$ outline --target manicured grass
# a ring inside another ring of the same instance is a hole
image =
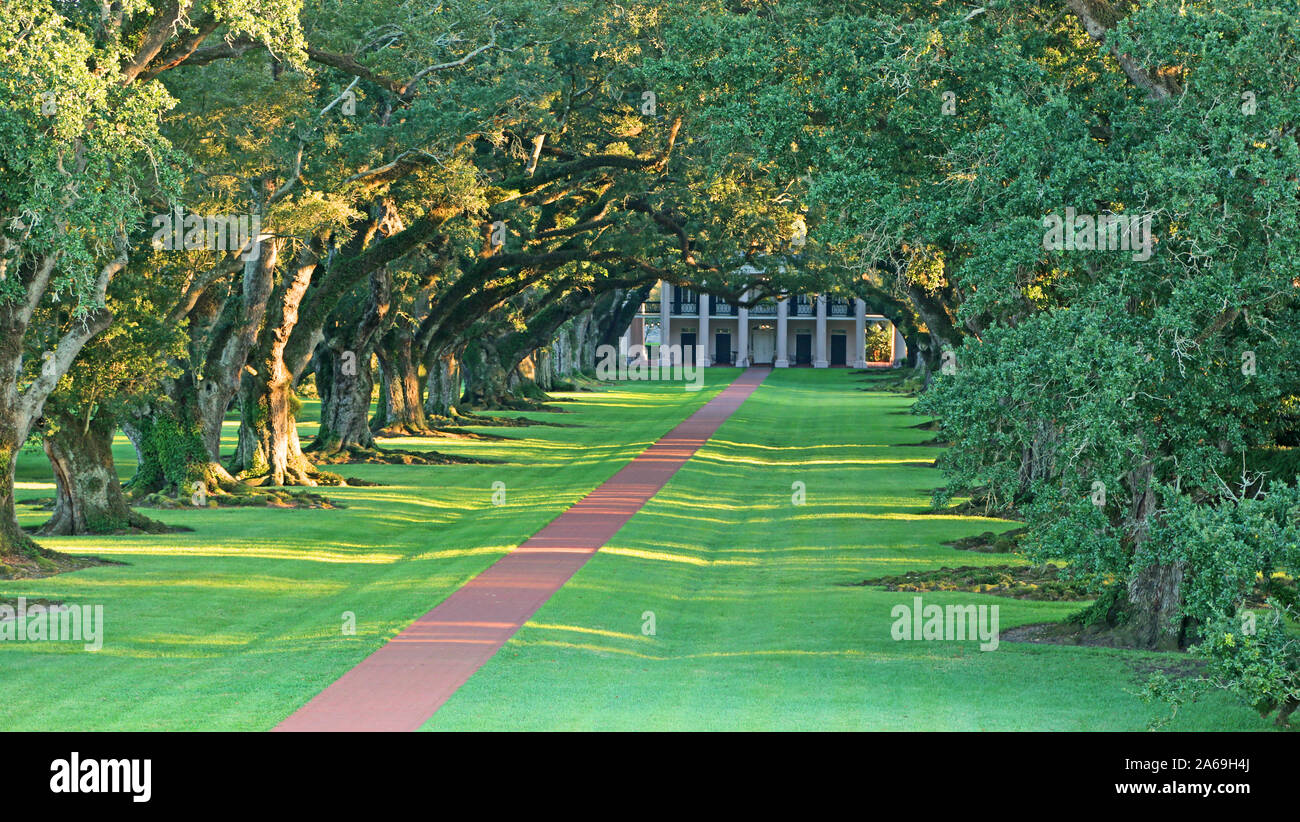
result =
[[[916,595],[841,584],[911,569],[1006,563],[1009,557],[942,548],[943,540],[1013,527],[1012,523],[927,513],[928,491],[943,480],[930,464],[938,449],[905,445],[930,439],[905,412],[911,401],[898,395],[857,390],[870,384],[844,370],[777,370],[666,487],[434,716],[425,729],[609,729],[1141,730],[1163,709],[1142,704],[1132,693],[1146,676],[1138,670],[1173,657],[1107,649],[1003,643],[994,651],[979,651],[977,642],[901,642],[891,639],[892,608]],[[1181,710],[1171,730],[1266,729],[1268,723],[1224,694],[1214,694]],[[1063,618],[1081,606],[1077,603],[1024,602],[984,594],[924,594],[925,603],[997,604],[1002,628]],[[794,482],[806,484],[806,505],[792,505]],[[642,634],[645,612],[654,612],[655,636]]]
[[[103,650],[87,653],[80,643],[0,642],[0,664],[7,695],[0,703],[0,730],[114,730],[269,729],[451,592],[539,529],[718,392],[739,371],[710,370],[704,390],[686,393],[680,384],[638,383],[594,393],[571,393],[565,414],[531,413],[532,418],[578,427],[478,428],[510,438],[502,441],[400,440],[388,444],[505,460],[509,464],[465,466],[338,466],[341,474],[384,482],[383,486],[323,490],[348,507],[336,510],[202,509],[145,512],[195,531],[162,536],[42,538],[45,547],[127,562],[39,580],[0,581],[0,599],[21,596],[103,606],[106,626]],[[29,450],[20,457],[18,501],[54,495],[45,455]],[[114,450],[123,477],[134,471],[134,452],[122,439]],[[303,441],[314,434],[317,404],[309,401],[304,410]],[[23,507],[23,524],[40,523],[49,513]],[[356,615],[356,636],[342,635],[344,611]],[[493,482],[506,485],[506,505],[492,505]],[[236,423],[228,422],[225,451],[233,450]]]
[[[914,595],[840,584],[902,570],[1005,563],[1008,557],[944,549],[943,540],[1014,526],[1000,521],[927,513],[928,491],[942,479],[930,465],[938,449],[905,445],[931,438],[906,411],[909,399],[877,391],[847,370],[777,370],[692,461],[435,716],[428,729],[1142,729],[1157,710],[1131,696],[1143,677],[1136,670],[1170,657],[1114,650],[1005,643],[982,653],[974,642],[893,642],[891,609]],[[46,546],[128,562],[35,581],[0,581],[0,597],[25,596],[104,606],[107,626],[104,650],[92,654],[71,643],[0,643],[7,697],[0,706],[0,730],[268,729],[513,546],[523,541],[708,399],[739,372],[713,368],[701,393],[645,381],[572,396],[566,414],[528,416],[577,426],[487,430],[512,438],[504,441],[401,440],[391,444],[508,460],[508,464],[480,466],[343,466],[342,473],[387,483],[379,488],[325,489],[349,507],[338,510],[197,509],[148,513],[197,530],[159,537],[46,538]],[[1265,729],[1269,724],[1224,694],[1184,707],[1172,729]],[[1001,628],[1062,618],[1078,604],[1021,602],[979,594],[925,594],[925,602],[998,604]],[[19,500],[53,494],[44,455],[32,451],[21,458]],[[134,469],[131,448],[122,440],[116,452],[124,477]],[[357,636],[341,635],[343,612],[356,613]],[[492,483],[506,483],[507,505],[491,505]],[[793,482],[806,485],[806,506],[792,505]],[[314,431],[315,403],[307,403],[303,438]],[[655,636],[641,633],[646,611],[655,613]],[[48,514],[24,509],[24,522],[40,522]]]

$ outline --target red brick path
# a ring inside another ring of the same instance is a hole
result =
[[[471,580],[277,726],[278,731],[417,731],[538,609],[656,493],[761,383],[771,370],[750,367],[717,396],[538,533]]]

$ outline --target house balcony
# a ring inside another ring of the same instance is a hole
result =
[[[670,301],[671,317],[700,317],[702,305],[707,307],[709,317],[732,318],[739,316],[739,306],[712,295],[703,295],[699,302]],[[817,313],[816,296],[811,296],[802,302],[793,297],[789,299],[789,318],[814,318]],[[778,306],[776,300],[765,300],[748,308],[748,315],[752,318],[773,318],[778,316]],[[833,318],[852,318],[854,314],[852,302],[832,301],[827,303],[827,316]],[[639,315],[657,318],[661,314],[662,300],[648,300],[642,303]]]

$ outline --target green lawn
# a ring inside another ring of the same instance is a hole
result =
[[[90,654],[79,643],[0,642],[0,664],[7,695],[0,703],[0,730],[269,729],[447,595],[542,527],[717,393],[739,371],[711,370],[703,391],[685,392],[679,384],[637,383],[627,389],[573,394],[564,414],[531,414],[535,418],[579,427],[480,428],[512,438],[505,441],[404,440],[392,444],[505,460],[509,464],[470,466],[338,466],[343,474],[384,482],[384,486],[324,490],[348,507],[335,510],[248,509],[149,511],[150,516],[196,529],[162,537],[42,538],[45,547],[128,562],[127,566],[102,566],[41,580],[0,581],[0,598],[24,596],[105,606],[104,649]],[[17,500],[53,496],[52,478],[43,453],[29,450],[20,458]],[[134,471],[134,453],[124,439],[114,451],[123,477]],[[319,405],[310,401],[304,410],[304,441],[314,432]],[[492,486],[497,480],[506,484],[506,506],[492,506]],[[342,636],[343,612],[356,613],[357,635]],[[49,513],[22,507],[24,525],[42,522]],[[227,423],[226,451],[233,450],[237,423]]]
[[[866,384],[843,370],[776,370],[696,457],[425,726],[430,730],[497,729],[608,729],[1142,730],[1157,710],[1129,694],[1140,683],[1136,668],[1159,655],[1100,649],[1005,643],[984,653],[975,642],[901,642],[891,639],[891,608],[915,595],[838,584],[905,570],[1008,562],[1007,557],[945,549],[941,541],[1013,526],[1005,522],[926,514],[928,491],[942,480],[930,464],[938,449],[903,445],[933,437],[914,428],[903,396],[855,390]],[[1270,726],[1253,712],[1219,694],[1183,709],[1171,728],[1181,730],[1263,729]],[[924,595],[925,602],[997,603],[1003,628],[1061,618],[1081,607],[1076,603],[1038,603],[974,594]],[[806,506],[793,506],[791,486],[796,480],[806,485]],[[655,616],[655,636],[643,635],[643,613]]]
[[[893,642],[890,609],[913,596],[839,584],[905,569],[1006,562],[1006,557],[949,550],[939,542],[1012,524],[925,513],[928,490],[940,482],[932,448],[905,446],[933,435],[916,430],[903,396],[857,390],[867,384],[845,370],[778,370],[661,493],[438,713],[428,729],[1143,729],[1154,711],[1129,694],[1153,654],[1003,643],[996,651],[980,652],[975,643]],[[572,396],[565,415],[530,416],[580,426],[499,429],[510,441],[401,441],[403,448],[425,447],[508,460],[503,466],[345,466],[342,473],[385,482],[383,487],[326,490],[349,507],[338,510],[190,510],[150,513],[197,530],[166,536],[44,539],[46,546],[128,562],[42,580],[0,583],[0,594],[105,605],[105,649],[91,654],[72,643],[0,643],[0,666],[9,688],[0,710],[0,730],[268,729],[468,579],[533,533],[707,400],[738,371],[711,368],[704,392],[645,381]],[[1269,724],[1222,694],[1182,709],[1172,729],[1263,729]],[[1078,604],[1030,603],[970,594],[926,595],[926,602],[988,602],[1001,606],[1001,627],[1062,618]],[[33,451],[21,461],[19,500],[53,493],[45,458]],[[356,612],[357,636],[340,635],[344,611]],[[507,484],[507,505],[490,504],[495,481]],[[806,485],[807,505],[793,506],[791,484]],[[125,442],[117,450],[124,476],[134,468]],[[656,635],[641,634],[646,611],[655,613]],[[314,429],[315,403],[307,404],[304,436]],[[46,515],[24,508],[24,522],[38,522]]]

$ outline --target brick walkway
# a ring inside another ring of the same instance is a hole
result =
[[[478,575],[278,725],[278,731],[417,731],[455,692],[515,634],[521,626],[642,508],[757,388],[770,371],[765,368],[749,368],[717,396],[538,533]]]

